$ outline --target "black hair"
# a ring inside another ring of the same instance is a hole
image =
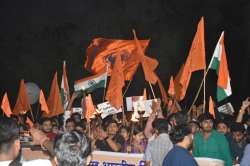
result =
[[[69,118],[67,119],[65,124],[69,123],[70,122],[74,122],[72,123],[76,124],[75,120],[73,118]]]
[[[220,120],[216,122],[216,127],[221,123],[225,124],[229,129],[230,127],[230,125],[228,121],[222,120]]]
[[[52,123],[52,119],[50,118],[42,118],[40,121],[41,126],[44,122],[49,121]]]
[[[214,123],[214,119],[212,115],[208,113],[203,113],[205,114],[201,114],[198,118],[198,121],[201,123],[206,120],[212,120]]]
[[[113,119],[109,119],[111,120],[106,120],[108,121],[104,122],[102,126],[103,126],[104,130],[108,130],[106,129],[108,128],[110,124],[114,123],[119,127],[118,123],[116,123],[118,122]]]
[[[91,147],[89,139],[82,133],[75,131],[71,131],[73,132],[66,132],[56,137],[54,148],[56,156],[59,166],[85,166],[87,157],[91,154]]]
[[[157,118],[159,119],[155,119],[152,124],[152,127],[157,130],[158,130],[159,134],[164,133],[168,133],[168,123],[167,119],[161,118]]]
[[[170,134],[170,138],[174,145],[175,144],[183,141],[184,137],[192,133],[190,127],[187,125],[178,125],[180,126],[176,126],[175,129],[174,127]]]
[[[245,132],[245,128],[243,124],[238,122],[236,122],[232,124],[230,130],[231,128],[231,132],[240,132],[244,133]]]
[[[188,118],[188,117],[185,113],[181,111],[182,112],[177,112],[169,115],[168,120],[171,121],[173,119],[175,119],[177,127],[179,125],[187,124]]]
[[[6,153],[8,152],[10,148],[13,144],[15,140],[19,139],[19,129],[17,123],[17,122],[10,118],[1,118],[0,121],[0,153]]]
[[[135,125],[134,128],[133,134],[135,135],[139,133],[144,131],[145,130],[141,127],[139,126],[141,125]]]

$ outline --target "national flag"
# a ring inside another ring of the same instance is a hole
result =
[[[64,110],[61,98],[59,87],[58,85],[57,72],[55,72],[54,76],[50,89],[49,97],[48,98],[47,103],[49,110],[49,114],[43,113],[43,117],[52,117],[57,116],[64,113]]]
[[[115,63],[112,72],[108,88],[106,94],[106,100],[108,100],[111,105],[117,109],[121,108],[121,107],[123,104],[123,98],[122,89],[125,84],[124,81],[125,81],[124,78],[123,72],[121,64],[122,64],[121,60],[121,56],[116,56]]]
[[[214,118],[215,119],[216,115],[215,117],[214,105],[213,101],[211,96],[210,95],[209,102],[209,112]]]
[[[17,101],[16,99],[16,103],[14,107],[13,112],[14,115],[25,114],[28,112],[26,111],[32,111],[29,101],[25,85],[23,78],[20,83],[19,91]]]
[[[147,92],[146,88],[144,88],[143,93],[143,100],[147,100]]]
[[[138,40],[136,34],[134,30],[133,31],[135,44],[137,49],[138,59],[141,62],[142,66],[144,72],[145,80],[152,84],[155,84],[157,82],[158,78],[154,71],[158,65],[158,61],[152,58],[145,56],[144,52],[141,45]]]
[[[209,69],[211,69],[216,70],[217,76],[218,74],[217,89],[217,101],[221,101],[223,100],[232,94],[231,86],[230,83],[230,79],[227,61],[225,48],[224,43],[224,32],[222,32],[222,33],[219,40],[217,44],[211,60],[209,65]]]
[[[107,63],[111,63],[113,59],[113,63],[116,55],[117,56],[118,55],[122,57],[122,67],[124,72],[124,76],[126,80],[131,80],[137,68],[138,63],[137,62],[133,60],[133,57],[137,55],[135,55],[135,51],[136,47],[133,40],[124,40],[112,39],[100,38],[96,38],[92,40],[92,41],[86,52],[86,60],[84,66],[86,69],[94,74],[101,73],[99,72],[105,71]],[[144,52],[149,44],[149,40],[140,40],[140,43]],[[111,68],[110,73],[112,70]]]
[[[95,107],[93,103],[93,101],[91,95],[92,94],[88,94],[88,96],[86,96],[84,102],[85,100],[85,105],[86,109],[85,113],[85,117],[89,123],[91,117],[94,115],[95,111]]]
[[[172,75],[170,79],[168,93],[169,95],[174,97],[175,95],[175,87],[173,77]]]
[[[12,114],[10,105],[9,100],[7,94],[7,93],[6,91],[2,100],[1,107],[3,111],[7,117],[11,117]]]
[[[88,91],[86,92],[90,93],[96,89],[99,88],[106,88],[107,76],[108,75],[106,71],[101,73],[100,73],[92,76],[81,79],[82,80],[75,81],[74,87],[75,91],[81,91],[79,90]]]
[[[66,110],[69,102],[70,100],[70,94],[68,82],[66,68],[66,61],[64,61],[63,64],[63,73],[61,83],[61,91],[62,101],[64,105],[64,110]]]
[[[40,90],[39,101],[39,102],[41,106],[41,110],[45,112],[47,114],[49,114],[49,111],[48,106],[46,102],[46,100],[44,94],[42,90]]]

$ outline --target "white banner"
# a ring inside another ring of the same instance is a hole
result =
[[[114,107],[109,104],[111,103],[107,102],[105,102],[97,105],[99,112],[101,112],[101,115],[102,119],[103,119],[109,115],[116,114],[122,112],[122,109],[121,108],[118,110]]]

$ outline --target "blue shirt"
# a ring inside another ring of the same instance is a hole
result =
[[[173,146],[175,147],[171,150],[169,152],[164,159],[163,164],[162,166],[199,166],[193,157],[186,149],[179,146]]]

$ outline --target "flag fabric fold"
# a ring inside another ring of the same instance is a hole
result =
[[[147,100],[147,92],[146,88],[144,88],[143,93],[143,100]]]
[[[225,48],[224,43],[224,32],[222,32],[222,33],[219,40],[217,44],[211,60],[209,65],[209,69],[211,69],[216,70],[217,76],[218,74],[217,87],[217,100],[218,102],[223,100],[232,94],[231,86],[230,83],[230,79],[227,61]]]
[[[62,104],[61,96],[58,84],[57,73],[58,72],[55,72],[53,80],[51,86],[49,96],[47,100],[47,104],[49,109],[49,114],[46,114],[46,112],[42,113],[43,117],[52,117],[57,116],[64,113],[63,102]]]
[[[214,118],[215,119],[216,118],[214,108],[214,104],[211,96],[210,95],[209,102],[209,112]]]
[[[14,105],[13,113],[14,115],[25,114],[29,111],[32,111],[28,98],[26,89],[25,84],[23,78],[20,83],[19,91],[15,106]]]
[[[2,100],[1,107],[4,113],[7,117],[11,117],[12,114],[10,105],[7,93],[6,91]]]
[[[175,87],[173,77],[172,75],[170,79],[168,93],[169,95],[174,97],[175,95]]]
[[[106,88],[106,84],[107,78],[108,75],[106,71],[89,77],[84,78],[80,80],[75,81],[74,87],[75,91],[81,91],[79,90],[87,91],[89,93],[93,92],[95,89],[102,88]]]
[[[41,106],[41,110],[45,112],[47,114],[49,114],[49,111],[48,106],[46,102],[46,100],[44,94],[42,90],[40,90],[39,102]]]
[[[93,116],[96,111],[95,110],[95,106],[94,106],[91,94],[87,94],[89,95],[85,96],[85,105],[86,109],[85,114],[85,118],[86,118],[88,122],[90,122],[90,118]]]
[[[137,69],[138,64],[135,60],[134,62],[135,51],[136,47],[133,40],[126,40],[110,39],[100,38],[96,38],[92,40],[92,41],[86,52],[86,60],[84,66],[87,70],[95,74],[105,71],[107,63],[111,63],[114,62],[115,57],[118,55],[122,57],[122,67],[124,72],[124,76],[126,80],[131,80],[134,74]],[[139,41],[142,47],[143,51],[145,51],[149,43],[149,40],[141,40]],[[110,70],[111,74],[112,70]]]
[[[115,63],[112,72],[108,88],[106,94],[106,100],[108,100],[111,105],[117,109],[121,108],[123,104],[123,99],[122,88],[124,87],[125,83],[122,67],[121,56],[116,56]]]

